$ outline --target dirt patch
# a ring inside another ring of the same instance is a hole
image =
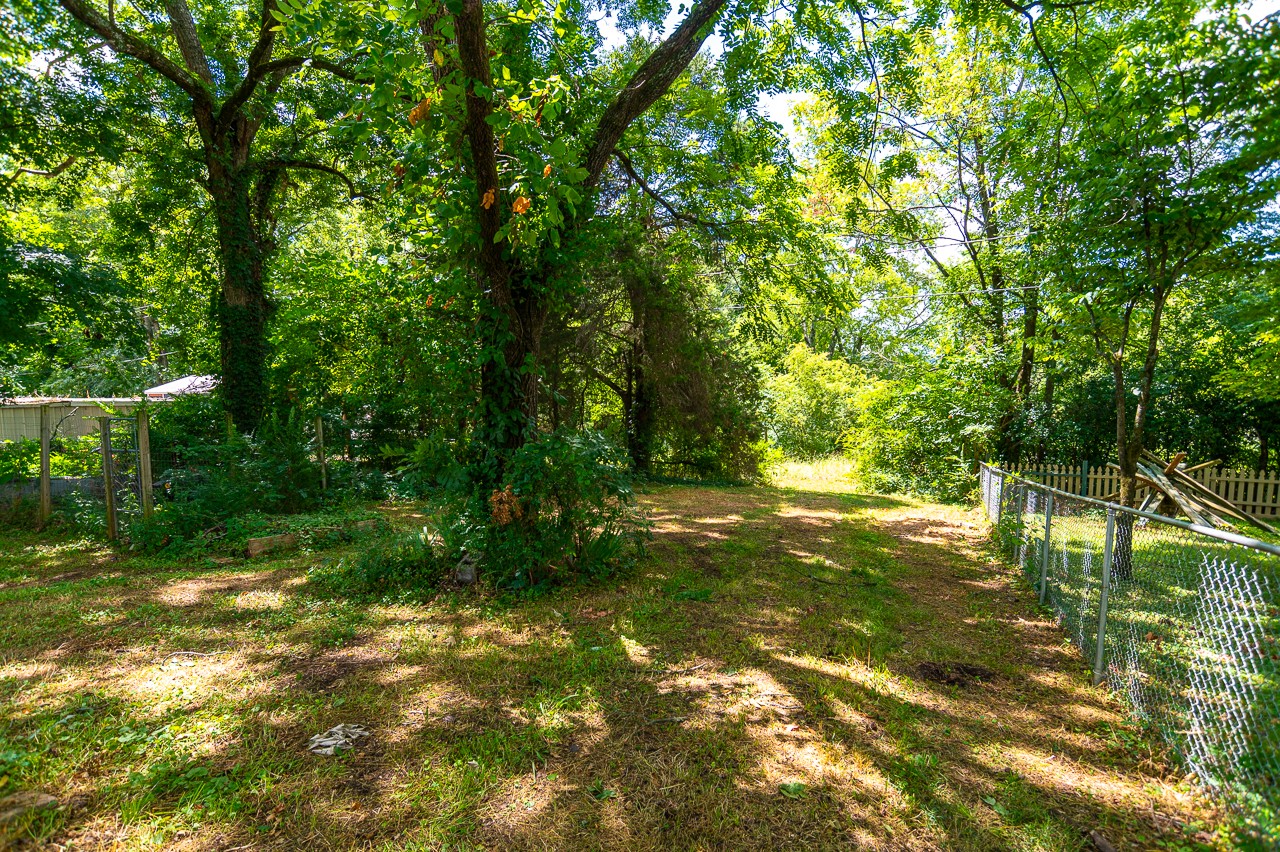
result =
[[[312,692],[328,692],[336,685],[353,675],[388,663],[393,658],[388,653],[367,647],[353,647],[327,653],[304,661],[295,673],[298,686]]]
[[[158,589],[154,596],[157,602],[165,605],[177,607],[187,607],[208,602],[210,598],[235,592],[240,593],[266,587],[275,588],[279,586],[280,572],[275,570],[264,571],[226,576],[215,576],[195,578],[175,581]]]
[[[950,686],[967,687],[976,681],[989,683],[997,679],[998,675],[990,669],[978,664],[954,662],[923,662],[916,667],[919,674],[923,679],[931,682]]]

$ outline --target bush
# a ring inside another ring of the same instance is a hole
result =
[[[0,526],[13,527],[24,529],[35,529],[40,523],[38,497],[27,496],[14,499],[0,498]]]
[[[39,475],[40,445],[38,441],[30,439],[21,439],[16,441],[8,441],[0,442],[0,484],[26,481]]]
[[[232,553],[242,551],[247,541],[252,538],[288,533],[297,534],[302,549],[316,549],[362,540],[386,534],[388,523],[373,510],[351,506],[338,506],[317,511],[282,516],[253,511],[242,512],[208,528],[194,531],[187,535],[175,535],[175,530],[184,516],[167,515],[159,510],[150,520],[137,519],[128,526],[127,535],[133,549],[147,551],[166,549],[171,552],[210,550]]]
[[[173,460],[170,466],[153,470],[160,486],[156,493],[156,512],[150,521],[134,523],[129,537],[142,549],[249,537],[265,526],[256,516],[291,515],[316,509],[326,500],[339,496],[336,489],[325,495],[320,468],[315,460],[308,420],[293,411],[269,414],[254,435],[227,435],[213,425],[223,420],[216,401],[209,397],[183,397],[153,410],[152,445],[159,455],[167,454]]]
[[[607,576],[631,564],[641,548],[645,526],[634,499],[629,458],[599,433],[562,431],[545,435],[510,454],[499,486],[471,486],[465,496],[452,507],[452,520],[443,530],[446,544],[455,555],[472,554],[497,587],[515,590],[544,586],[574,578],[597,578]]]
[[[966,499],[977,485],[969,462],[964,458],[967,447],[969,458],[984,445],[985,430],[974,425],[953,389],[937,384],[906,386],[896,382],[878,381],[864,389],[856,401],[859,412],[856,427],[847,434],[846,445],[855,479],[863,486],[876,491],[914,493],[937,499],[958,501]]]
[[[461,475],[459,446],[458,442],[448,439],[441,429],[431,435],[416,442],[412,450],[407,453],[399,453],[404,459],[398,468],[399,484],[398,493],[405,496],[419,497],[437,490],[455,481]],[[384,454],[391,455],[389,449],[384,449]]]

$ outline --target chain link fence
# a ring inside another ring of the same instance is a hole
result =
[[[1093,668],[1095,684],[1104,682],[1126,700],[1135,718],[1158,733],[1185,766],[1227,805],[1240,813],[1260,844],[1280,849],[1280,546],[1062,492],[983,464],[980,474],[982,499],[999,549],[1019,566]]]

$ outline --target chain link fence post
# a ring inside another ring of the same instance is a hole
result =
[[[996,528],[999,529],[1003,518],[1003,510],[1005,491],[1005,476],[1002,470],[999,477],[999,484],[997,504],[997,510],[995,522]]]
[[[1114,508],[1107,509],[1102,571],[1095,658],[1093,676],[1093,682],[1095,686],[1101,683],[1104,675],[1105,655],[1105,636],[1107,616],[1108,598],[1110,589],[1113,558],[1116,514]]]
[[[1047,597],[1047,582],[1049,566],[1051,558],[1051,544],[1052,524],[1054,505],[1054,494],[1050,492],[1045,495],[1045,527],[1041,558],[1039,589],[1039,601],[1041,605],[1045,604]]]

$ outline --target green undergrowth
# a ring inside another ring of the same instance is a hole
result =
[[[168,516],[169,512],[182,512],[180,508],[159,507],[153,520],[136,519],[127,526],[127,540],[131,549],[152,552],[162,551],[171,554],[228,554],[242,551],[250,539],[276,535],[295,534],[302,549],[318,549],[379,537],[391,529],[384,516],[369,505],[345,504],[297,514],[275,515],[259,512],[246,512],[214,523],[210,527],[185,535],[176,534]]]

